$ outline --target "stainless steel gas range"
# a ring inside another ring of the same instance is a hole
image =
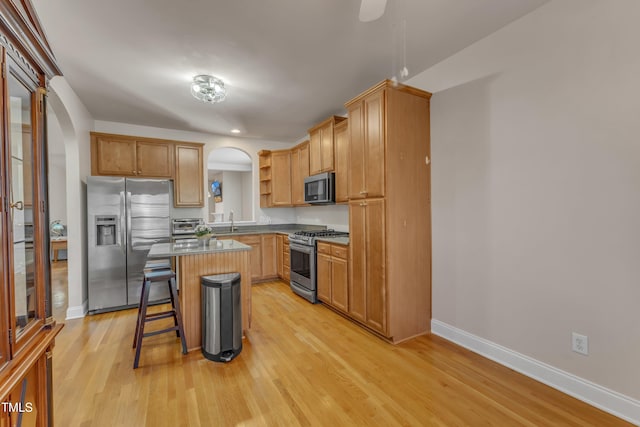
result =
[[[315,231],[299,231],[288,235],[290,252],[290,286],[294,293],[299,295],[312,303],[317,303],[316,268],[316,242],[318,237],[335,237],[348,236],[348,233],[331,230],[319,230]]]

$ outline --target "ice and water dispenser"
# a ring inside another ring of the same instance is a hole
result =
[[[116,245],[116,232],[117,216],[109,215],[97,215],[96,218],[97,246],[103,246]]]

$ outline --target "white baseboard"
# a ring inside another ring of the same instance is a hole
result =
[[[66,314],[66,320],[76,319],[85,317],[88,311],[88,301],[86,301],[80,306],[76,306],[68,307]]]
[[[611,390],[544,363],[452,326],[432,318],[431,325],[432,333],[446,339],[505,366],[585,402],[600,409],[636,425],[640,425],[640,402],[622,394]]]

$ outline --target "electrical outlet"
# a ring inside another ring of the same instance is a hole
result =
[[[582,335],[574,332],[572,332],[572,349],[573,351],[584,355],[588,355],[588,338],[586,335]]]

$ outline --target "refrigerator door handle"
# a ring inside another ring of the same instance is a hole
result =
[[[125,197],[124,192],[120,192],[120,225],[119,223],[120,231],[118,234],[118,244],[126,255],[126,239],[125,208]]]
[[[129,251],[133,251],[131,231],[132,231],[131,218],[131,192],[127,191],[126,194],[126,223],[127,233],[126,231],[127,240],[126,245]]]

